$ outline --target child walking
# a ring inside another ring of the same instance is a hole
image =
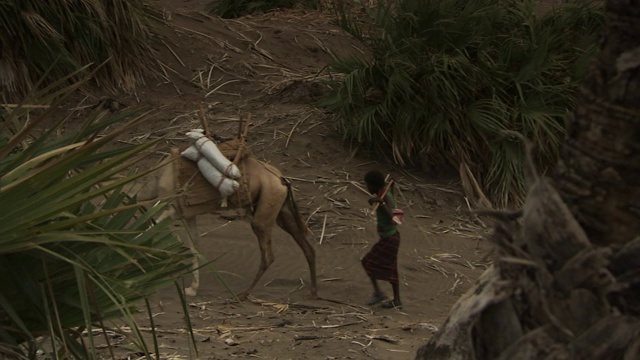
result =
[[[397,204],[392,191],[385,191],[387,187],[384,174],[377,170],[372,170],[365,174],[364,180],[368,190],[373,196],[368,200],[371,205],[378,203],[376,211],[376,223],[379,240],[362,259],[362,264],[373,285],[373,296],[367,305],[374,305],[385,301],[386,297],[379,287],[378,280],[387,281],[391,284],[393,291],[393,300],[382,303],[382,308],[401,308],[402,304],[400,298],[397,258],[400,242],[400,234],[397,229],[397,225],[393,220],[393,210]]]

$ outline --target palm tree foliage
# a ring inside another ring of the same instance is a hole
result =
[[[536,15],[533,0],[402,0],[395,2],[379,2],[376,8],[364,7],[368,18],[362,19],[338,5],[338,18],[341,26],[369,47],[372,56],[355,56],[343,58],[330,66],[336,80],[331,84],[332,91],[321,103],[337,113],[337,126],[345,138],[364,144],[374,150],[392,154],[394,160],[401,164],[419,158],[431,164],[467,165],[495,203],[501,206],[521,201],[523,192],[522,173],[524,154],[517,142],[502,135],[504,130],[517,131],[532,139],[537,149],[536,160],[543,169],[555,163],[564,133],[564,117],[575,101],[578,83],[585,73],[588,61],[594,51],[597,37],[603,22],[601,5],[597,2],[576,0],[562,4],[543,16]]]
[[[144,0],[94,0],[80,1],[58,0],[0,0],[0,76],[0,86],[23,97],[32,87],[32,79],[42,79],[45,72],[50,82],[90,63],[102,63],[109,60],[96,74],[94,81],[103,88],[114,89],[118,87],[129,88],[141,81],[154,64],[150,42],[152,30],[150,20],[159,18],[155,10],[148,6]]]
[[[236,18],[255,13],[263,13],[274,9],[291,8],[298,5],[314,9],[318,8],[319,4],[319,0],[213,0],[208,3],[206,7],[209,12],[217,15],[223,18]]]
[[[151,294],[160,287],[175,282],[177,277],[187,272],[190,253],[169,230],[170,219],[157,223],[152,218],[163,206],[146,208],[136,204],[136,198],[125,193],[122,187],[145,173],[122,176],[144,156],[142,152],[154,143],[117,147],[111,146],[115,137],[145,118],[145,113],[129,113],[111,116],[96,111],[79,130],[61,136],[57,134],[64,119],[48,129],[35,131],[48,121],[56,107],[78,84],[53,92],[74,75],[54,82],[50,88],[25,100],[23,104],[52,104],[49,108],[38,113],[23,106],[16,108],[0,108],[0,266],[0,355],[32,357],[37,349],[54,349],[61,358],[95,358],[94,338],[79,336],[84,330],[89,334],[107,326],[105,320],[122,317],[133,330],[134,341],[148,353],[142,336],[133,318],[133,303]]]

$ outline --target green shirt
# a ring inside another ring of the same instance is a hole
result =
[[[377,231],[380,237],[383,238],[393,235],[397,232],[397,226],[392,222],[392,218],[387,212],[383,206],[383,204],[380,204],[376,211]],[[383,199],[387,205],[392,211],[396,206],[396,201],[394,196],[389,190]]]

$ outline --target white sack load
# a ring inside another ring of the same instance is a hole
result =
[[[205,157],[221,172],[227,177],[234,179],[239,179],[241,176],[240,169],[234,164],[222,154],[214,142],[207,138],[204,134],[199,131],[189,131],[186,135],[195,141],[195,147]]]
[[[240,184],[234,180],[226,177],[212,164],[205,157],[201,157],[197,148],[193,145],[185,149],[181,154],[182,156],[197,163],[199,170],[207,180],[210,183],[219,191],[223,198],[225,198],[232,194],[239,188]]]

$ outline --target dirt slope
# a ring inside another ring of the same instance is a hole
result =
[[[239,292],[250,282],[259,264],[259,248],[246,220],[229,221],[213,215],[199,218],[199,229],[206,241],[199,246],[203,256],[213,262],[202,276],[201,292],[190,300],[189,312],[196,332],[196,343],[201,359],[253,358],[276,359],[413,359],[417,347],[424,343],[445,318],[450,307],[486,267],[488,244],[479,238],[485,230],[482,223],[461,213],[467,206],[455,181],[429,178],[428,174],[396,168],[391,164],[357,154],[335,136],[329,115],[306,104],[325,89],[315,75],[336,56],[366,53],[359,45],[334,26],[326,14],[296,10],[223,21],[200,12],[204,1],[182,1],[156,0],[173,26],[158,43],[158,79],[152,79],[134,95],[115,99],[125,106],[140,104],[162,109],[152,119],[125,140],[135,142],[169,134],[168,140],[149,154],[148,164],[156,163],[172,145],[185,145],[184,131],[199,126],[195,111],[203,105],[211,129],[222,136],[235,136],[238,117],[252,115],[248,141],[255,156],[279,167],[293,181],[299,206],[315,234],[314,245],[318,254],[319,300],[308,299],[308,271],[301,252],[287,235],[277,228],[273,240],[276,260],[253,292],[252,301],[237,303],[213,273],[216,268],[228,287]],[[359,260],[376,240],[374,219],[369,215],[368,196],[362,189],[362,177],[370,168],[378,168],[393,177],[401,187],[400,205],[406,212],[399,262],[404,309],[390,310],[364,305],[372,292]],[[151,299],[155,323],[161,334],[160,350],[165,358],[195,358],[186,335],[181,304],[174,288],[167,288]],[[113,339],[121,356],[130,356],[127,339]]]

